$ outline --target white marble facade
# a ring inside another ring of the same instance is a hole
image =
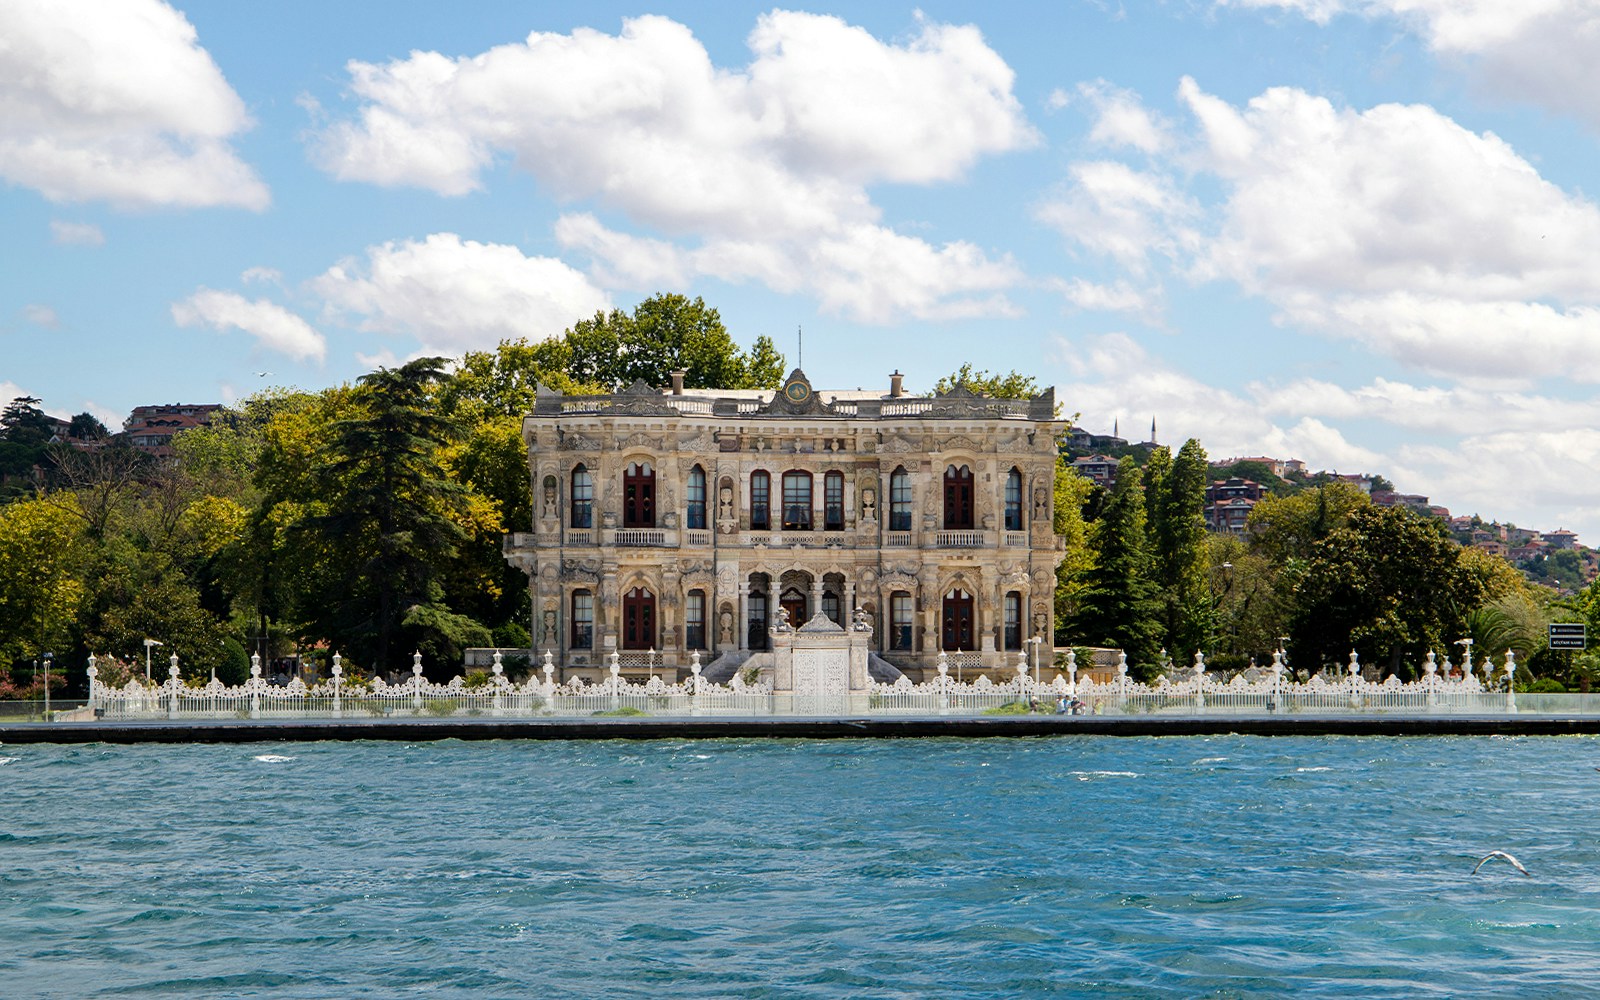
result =
[[[1037,634],[1045,639],[1040,659],[1049,658],[1055,570],[1061,555],[1051,527],[1056,441],[1067,425],[1056,419],[1053,389],[1030,400],[995,400],[960,389],[932,397],[904,396],[896,373],[887,392],[815,390],[797,369],[778,391],[700,390],[633,385],[613,395],[573,397],[542,389],[524,424],[534,502],[531,529],[506,537],[506,558],[529,574],[535,648],[553,650],[565,676],[592,672],[614,650],[629,673],[684,671],[691,649],[708,665],[724,654],[763,656],[782,608],[795,626],[821,614],[843,625],[858,606],[870,615],[873,651],[915,678],[930,672],[941,648],[975,668],[997,669]]]

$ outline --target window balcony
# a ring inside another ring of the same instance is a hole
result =
[[[677,543],[677,532],[656,528],[621,528],[606,532],[611,536],[610,543],[618,547],[675,547]]]

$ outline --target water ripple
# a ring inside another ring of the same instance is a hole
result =
[[[1584,994],[1600,972],[1600,876],[1594,740],[1564,739],[1096,739],[1043,740],[312,743],[264,747],[26,747],[0,773],[0,842],[8,861],[0,875],[0,976],[6,996],[319,997],[756,997],[1092,996],[1097,997],[1516,997]],[[1516,854],[1533,878],[1502,864],[1471,869],[1492,848]]]

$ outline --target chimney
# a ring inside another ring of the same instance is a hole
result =
[[[903,374],[896,370],[890,376],[890,398],[897,398],[903,396]]]
[[[684,379],[686,375],[686,370],[674,370],[669,373],[671,380],[671,391],[672,395],[679,396],[683,395],[684,389]]]

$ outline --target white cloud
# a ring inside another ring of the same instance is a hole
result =
[[[1159,153],[1170,145],[1169,125],[1164,119],[1147,109],[1135,92],[1114,86],[1104,79],[1078,85],[1079,94],[1093,109],[1095,117],[1089,136],[1089,142],[1111,147],[1129,147],[1145,153]]]
[[[1255,405],[1265,413],[1326,418],[1332,420],[1368,419],[1411,432],[1451,435],[1525,434],[1550,430],[1558,413],[1560,423],[1570,427],[1600,427],[1600,398],[1570,400],[1488,386],[1420,385],[1380,378],[1353,390],[1322,380],[1306,378],[1278,385],[1254,383],[1248,389]]]
[[[186,327],[205,325],[220,331],[238,329],[255,337],[263,347],[298,360],[314,358],[320,362],[326,355],[326,339],[301,318],[281,306],[262,299],[248,300],[236,293],[200,288],[186,300],[172,304],[171,311],[175,322]]]
[[[395,241],[367,248],[365,260],[344,259],[310,283],[332,312],[354,315],[361,329],[414,335],[427,350],[454,354],[469,350],[493,349],[500,339],[524,337],[534,341],[557,335],[577,320],[609,307],[608,298],[579,272],[554,258],[527,257],[515,246],[464,241],[454,233],[435,233],[420,241]]]
[[[59,328],[60,323],[59,316],[54,308],[43,304],[29,304],[24,306],[22,312],[25,320],[33,325],[51,329]]]
[[[1492,95],[1524,99],[1580,118],[1600,130],[1600,92],[1594,87],[1591,69],[1600,40],[1600,6],[1592,0],[1217,0],[1220,6],[1294,9],[1320,25],[1343,13],[1396,18],[1415,32],[1435,54],[1464,62],[1480,80],[1484,91]]]
[[[1222,180],[1225,197],[1190,273],[1200,279],[1226,279],[1279,305],[1285,323],[1353,338],[1423,371],[1464,377],[1529,378],[1551,376],[1600,382],[1592,345],[1600,331],[1600,274],[1586,264],[1600,255],[1600,207],[1547,182],[1507,144],[1491,133],[1475,134],[1425,105],[1382,105],[1360,112],[1292,88],[1271,88],[1240,109],[1205,93],[1187,77],[1178,91],[1198,122],[1199,149],[1187,161]],[[1147,229],[1135,236],[1158,244]]]
[[[269,267],[259,266],[252,266],[241,273],[240,280],[245,283],[258,282],[272,284],[282,284],[282,274],[277,270]]]
[[[1092,252],[1109,256],[1135,275],[1145,274],[1152,254],[1172,258],[1192,247],[1195,237],[1188,224],[1199,212],[1198,206],[1174,186],[1172,180],[1155,171],[1140,171],[1114,160],[1074,162],[1069,168],[1069,180],[1062,190],[1036,207],[1035,217]]]
[[[160,0],[105,3],[92,0],[9,0],[0,6],[0,137],[0,177],[38,191],[55,202],[102,200],[129,207],[235,205],[260,210],[270,201],[267,188],[228,146],[228,138],[250,125],[245,109],[182,15]]]
[[[98,226],[92,224],[67,222],[53,219],[50,223],[53,243],[60,245],[103,246],[105,242],[105,236]]]
[[[1052,284],[1073,306],[1083,310],[1132,313],[1154,320],[1159,314],[1160,290],[1142,290],[1122,280],[1109,284],[1098,284],[1077,278],[1070,280],[1058,280]]]
[[[781,291],[809,290],[831,308],[872,320],[1012,310],[1003,297],[991,294],[996,274],[1016,275],[1015,267],[958,242],[937,246],[884,229],[865,189],[871,183],[933,184],[958,178],[982,156],[1028,146],[1038,140],[1012,93],[1013,72],[973,28],[920,22],[918,33],[904,44],[886,44],[837,18],[779,10],[763,16],[748,38],[754,59],[741,71],[717,68],[687,27],[660,16],[628,19],[617,37],[582,28],[569,35],[534,33],[524,42],[457,59],[425,51],[382,65],[351,62],[352,89],[363,102],[357,117],[322,129],[312,154],[319,164],[342,179],[426,187],[448,196],[469,193],[500,158],[508,157],[562,199],[591,199],[672,240],[699,240],[696,246],[613,232],[586,213],[573,213],[558,229],[565,244],[594,254],[597,274],[625,281],[704,275],[763,282]],[[931,283],[900,292],[861,268],[851,252],[865,243],[893,256],[881,264],[912,279],[948,280],[949,292]]]
[[[1191,437],[1199,439],[1213,456],[1262,453],[1302,459],[1313,467],[1351,471],[1379,469],[1383,460],[1377,452],[1347,440],[1339,430],[1313,417],[1301,417],[1290,424],[1276,423],[1264,416],[1254,400],[1202,382],[1162,362],[1125,334],[1109,334],[1083,343],[1061,342],[1058,351],[1077,381],[1058,385],[1057,393],[1067,410],[1081,412],[1080,423],[1097,432],[1108,431],[1115,420],[1126,438],[1139,439],[1146,435],[1152,417],[1157,421],[1158,440],[1175,445]]]
[[[1468,436],[1448,446],[1403,446],[1396,455],[1394,475],[1421,484],[1419,490],[1457,513],[1476,513],[1546,531],[1561,527],[1576,531],[1587,545],[1600,541],[1600,506],[1596,503],[1593,477],[1575,473],[1600,467],[1600,429],[1578,428],[1563,430],[1525,431]]]
[[[87,412],[98,419],[109,429],[115,431],[121,428],[125,418],[124,414],[104,406],[93,400],[85,399],[82,405],[82,412]]]

